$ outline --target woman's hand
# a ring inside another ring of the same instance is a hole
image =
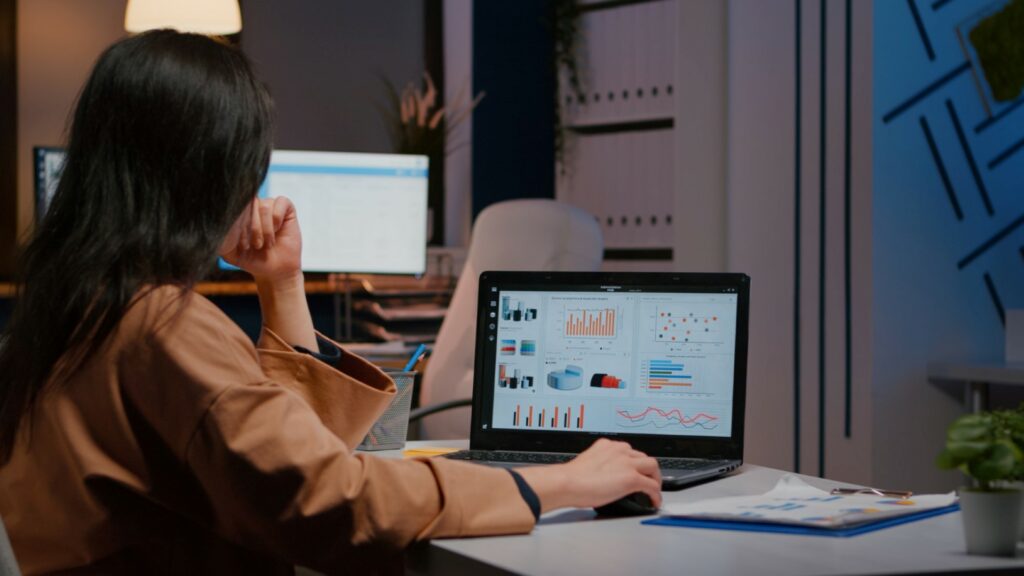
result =
[[[221,255],[228,262],[252,274],[257,282],[274,283],[292,278],[301,273],[301,253],[302,245],[301,234],[294,206],[289,199],[280,196],[273,198],[255,198],[250,207],[236,221],[221,247]]]
[[[662,503],[660,470],[656,460],[631,448],[628,443],[599,438],[592,446],[568,463],[550,466],[524,467],[516,470],[537,494],[544,512],[564,507],[595,507],[603,505],[635,492],[646,493],[656,507]]]
[[[318,350],[318,345],[305,294],[304,280],[301,269],[301,235],[294,206],[287,198],[277,197],[270,199],[255,198],[249,209],[239,217],[221,246],[221,255],[230,263],[252,274],[256,283],[264,325],[293,346],[302,346],[310,350]]]

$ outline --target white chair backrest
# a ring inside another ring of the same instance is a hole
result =
[[[5,528],[0,518],[0,576],[20,576],[20,570],[15,558],[12,547]]]
[[[422,406],[455,399],[472,397],[473,376],[476,328],[475,324],[479,275],[487,270],[594,271],[599,269],[603,256],[603,241],[599,225],[593,216],[581,209],[552,200],[530,199],[508,201],[491,205],[480,213],[473,227],[467,260],[459,279],[424,375],[420,397]],[[467,438],[469,433],[470,408],[459,408],[426,418],[422,423],[425,438]]]

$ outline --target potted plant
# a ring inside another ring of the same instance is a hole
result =
[[[1021,478],[1024,471],[1024,457],[1020,448],[1024,435],[1024,413],[1018,411],[997,411],[966,415],[956,420],[948,429],[945,448],[937,459],[938,467],[945,469],[958,469],[975,480],[976,486],[962,488],[959,493],[968,554],[999,555],[1014,555],[1020,529],[1021,509],[1024,504],[1024,493],[1008,484]]]
[[[447,104],[440,101],[439,92],[430,74],[424,71],[422,85],[410,82],[400,91],[388,78],[382,78],[386,94],[386,102],[378,107],[388,129],[394,152],[400,154],[416,154],[429,156],[428,185],[428,244],[443,244],[443,212],[434,212],[443,208],[443,161],[447,154],[459,146],[451,143],[449,139],[456,127],[466,120],[485,96],[484,91],[471,98],[467,86],[463,86]]]

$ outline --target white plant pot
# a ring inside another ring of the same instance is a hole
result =
[[[985,555],[1014,556],[1021,527],[1021,510],[1024,505],[1024,492],[1007,489],[989,492],[985,492],[961,488],[959,496],[968,554]]]
[[[1018,535],[1018,539],[1024,541],[1024,496],[1022,496],[1021,503],[1021,512],[1020,525]],[[1012,489],[1020,491],[1024,494],[1024,482],[1017,481],[1007,483],[1006,487]]]

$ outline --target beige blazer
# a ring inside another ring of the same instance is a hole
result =
[[[23,431],[11,460],[0,469],[0,514],[7,525],[18,561],[26,575],[61,571],[122,574],[289,573],[294,563],[329,572],[363,573],[401,569],[401,549],[416,540],[441,537],[529,532],[535,521],[508,471],[443,460],[384,460],[352,451],[396,392],[394,384],[381,370],[347,353],[337,370],[292,348],[266,328],[256,348],[229,318],[203,296],[162,286],[139,297],[99,352],[41,402],[29,434]]]

